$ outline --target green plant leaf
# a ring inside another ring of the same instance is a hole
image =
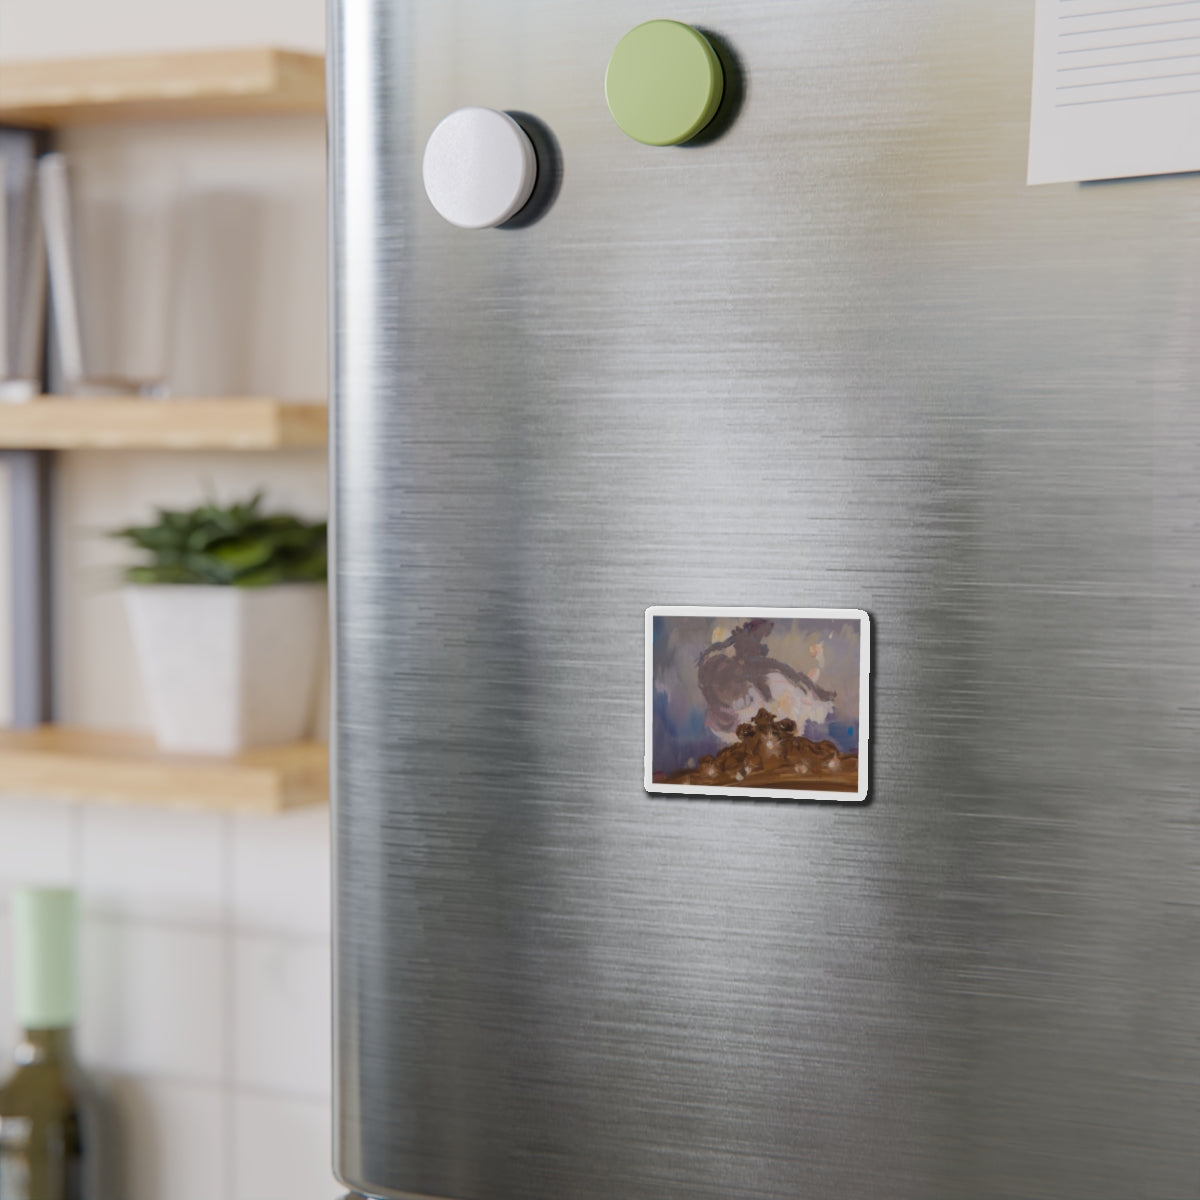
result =
[[[210,553],[215,560],[236,575],[271,562],[277,555],[278,548],[267,538],[243,537],[225,541],[212,547]]]
[[[150,563],[129,568],[125,578],[134,583],[201,583],[217,585],[267,586],[273,583],[323,581],[327,574],[327,527],[324,521],[308,522],[288,513],[263,514],[261,491],[244,502],[223,507],[212,503],[181,511],[158,509],[156,524],[120,528],[109,535],[127,542],[150,556]]]
[[[137,566],[126,569],[125,580],[132,584],[192,584],[208,582],[186,568],[178,566]]]
[[[285,570],[277,564],[270,564],[255,568],[239,575],[234,582],[237,587],[251,588],[262,587],[289,582]]]

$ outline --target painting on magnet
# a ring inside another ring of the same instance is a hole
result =
[[[651,607],[646,612],[646,791],[655,793],[793,800],[862,801],[867,797],[870,617],[855,609]]]

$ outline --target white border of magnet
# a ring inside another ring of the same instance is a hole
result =
[[[677,794],[700,797],[727,797],[737,799],[769,798],[778,800],[859,803],[866,799],[869,789],[871,618],[866,611],[857,609],[694,606],[651,606],[645,612],[645,649],[646,661],[644,785],[647,794],[659,795]],[[852,620],[860,622],[860,644],[858,790],[854,793],[820,790],[807,791],[730,787],[702,787],[684,784],[655,783],[652,778],[653,734],[653,619],[659,616],[671,616],[800,619]]]

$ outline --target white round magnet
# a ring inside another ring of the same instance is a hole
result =
[[[449,114],[436,126],[426,145],[423,162],[423,181],[428,198],[439,214],[451,223],[462,228],[480,229],[498,226],[515,216],[530,198],[537,176],[537,160],[533,145],[521,126],[507,113],[481,107],[465,107]]]

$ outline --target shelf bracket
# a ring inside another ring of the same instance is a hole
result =
[[[12,701],[12,724],[14,728],[32,728],[52,720],[53,703],[51,506],[53,459],[52,452],[29,450],[0,450],[0,461],[7,467],[9,479],[11,624],[13,692]]]

